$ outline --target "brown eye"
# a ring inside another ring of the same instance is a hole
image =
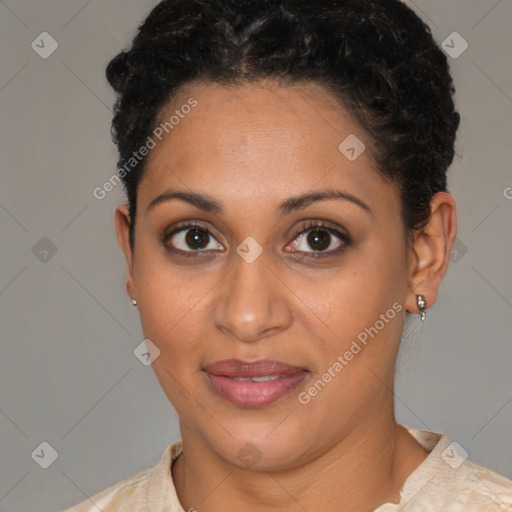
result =
[[[186,232],[185,239],[186,244],[191,248],[197,249],[198,248],[203,248],[208,245],[209,235],[207,231],[200,229],[194,228]]]
[[[312,248],[316,250],[323,251],[329,247],[330,243],[331,235],[325,231],[319,230],[310,231],[307,237],[307,242]]]
[[[189,253],[186,255],[193,255],[193,253],[212,251],[220,251],[224,249],[215,239],[208,229],[199,225],[190,224],[176,229],[164,237],[163,243],[168,249],[174,252]]]
[[[313,222],[300,231],[292,244],[293,248],[293,252],[300,252],[305,253],[305,256],[327,256],[341,252],[345,248],[351,245],[351,240],[348,235],[338,230],[326,225],[321,222]]]

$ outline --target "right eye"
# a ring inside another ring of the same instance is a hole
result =
[[[190,223],[179,227],[164,236],[163,242],[166,248],[173,252],[180,252],[187,256],[195,256],[199,253],[210,251],[218,251],[224,248],[217,242],[209,230],[205,227],[199,224]]]

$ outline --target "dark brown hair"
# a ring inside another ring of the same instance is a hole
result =
[[[359,123],[370,139],[370,151],[384,177],[395,183],[400,191],[405,231],[419,229],[430,219],[430,199],[437,191],[447,191],[447,170],[453,159],[455,138],[460,119],[453,102],[454,89],[446,57],[435,42],[427,25],[408,7],[398,0],[165,0],[158,4],[139,28],[131,48],[118,54],[108,65],[107,78],[118,95],[112,127],[120,158],[118,166],[123,167],[136,149],[141,147],[156,127],[160,112],[178,89],[192,81],[215,82],[228,85],[268,78],[288,83],[311,81],[318,83],[337,96]],[[144,170],[145,158],[123,177],[131,218],[131,241],[133,245],[138,183]]]

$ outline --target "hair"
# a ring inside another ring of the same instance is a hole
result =
[[[119,151],[119,164],[121,168],[145,142],[158,125],[162,111],[179,89],[193,82],[215,83],[234,86],[264,79],[273,79],[284,85],[306,82],[319,84],[336,97],[359,124],[369,139],[370,153],[380,174],[399,189],[405,233],[425,227],[430,218],[430,201],[435,193],[447,190],[447,170],[453,160],[455,139],[460,120],[453,101],[455,90],[446,57],[434,40],[430,28],[400,0],[237,0],[164,0],[154,8],[139,28],[130,49],[121,52],[109,62],[106,73],[109,82],[117,94],[111,133]],[[130,241],[133,249],[138,187],[144,171],[147,156],[122,177],[127,197],[130,216]]]

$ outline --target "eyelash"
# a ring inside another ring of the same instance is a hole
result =
[[[295,235],[292,241],[296,240],[302,235],[313,230],[325,232],[338,238],[341,240],[341,246],[335,250],[304,253],[303,258],[313,258],[313,259],[337,255],[352,244],[351,238],[346,234],[328,225],[321,221],[311,221]],[[176,226],[171,232],[165,233],[162,242],[167,250],[173,253],[178,253],[186,257],[196,257],[203,253],[209,251],[199,250],[183,251],[179,249],[174,249],[169,247],[166,242],[178,233],[194,229],[199,229],[205,232],[210,236],[215,238],[207,227],[198,223],[189,223]]]

